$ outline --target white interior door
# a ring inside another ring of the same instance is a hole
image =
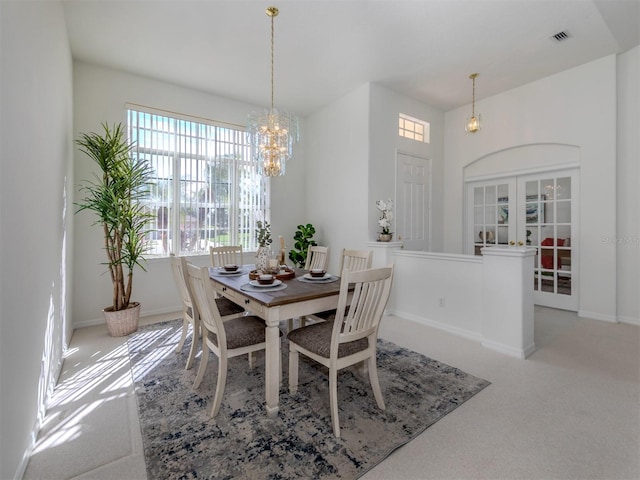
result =
[[[536,248],[534,271],[534,302],[539,305],[578,311],[577,260],[576,248],[578,209],[577,195],[578,173],[576,169],[510,177],[471,183],[467,184],[467,254],[481,255],[481,247],[496,245],[526,245]]]
[[[467,229],[468,238],[466,244],[468,246],[466,254],[481,255],[481,248],[485,246],[507,245],[517,236],[516,209],[516,184],[515,177],[504,179],[470,183],[467,188],[467,194],[468,204],[467,217],[470,221],[470,225]]]
[[[430,163],[429,159],[405,154],[398,152],[396,160],[396,185],[395,232],[397,240],[402,240],[405,249],[409,250],[424,251],[430,251]]]
[[[577,258],[576,249],[578,210],[578,174],[577,170],[553,172],[518,177],[518,207],[518,218],[522,219],[517,241],[524,239],[526,244],[536,248],[537,253],[534,266],[534,300],[536,304],[575,311],[578,311]]]

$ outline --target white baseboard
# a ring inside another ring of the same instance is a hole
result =
[[[520,359],[524,359],[536,350],[535,344],[532,344],[522,349],[516,348],[498,343],[493,341],[487,340],[482,340],[481,344],[484,347],[502,354]]]
[[[142,310],[141,314],[141,318],[177,312],[181,312],[183,307],[181,305],[177,305],[172,307],[155,310],[151,311],[147,310]],[[105,321],[103,317],[99,317],[101,318],[92,319],[76,322],[74,322],[73,329],[105,324]]]
[[[17,479],[22,479],[25,475],[28,464],[36,446],[38,436],[43,424],[44,419],[39,417],[37,413],[37,417],[29,434],[29,441],[22,458],[17,468],[14,478]],[[52,375],[54,386],[47,386],[46,390],[47,392],[45,400],[45,417],[48,410],[48,405],[51,399],[51,396],[61,374],[65,355],[68,345],[65,344],[62,355],[58,359],[54,375]]]
[[[522,349],[512,347],[484,339],[481,334],[473,331],[449,325],[423,317],[421,317],[408,313],[396,310],[390,310],[386,313],[393,315],[412,321],[419,324],[429,326],[448,333],[474,341],[478,342],[484,347],[502,354],[520,359],[524,359],[536,350],[535,344],[529,345]]]
[[[640,326],[640,318],[623,316],[618,316],[618,321],[621,323],[629,324],[637,326]]]
[[[591,312],[581,310],[577,313],[579,317],[594,319],[611,323],[618,323],[618,320],[615,315],[608,315],[599,313]]]
[[[404,319],[410,320],[420,324],[432,327],[442,331],[474,341],[479,342],[483,339],[479,333],[446,324],[423,317],[421,317],[402,311],[390,309],[386,313],[400,317]]]
[[[18,466],[13,479],[20,479],[24,478],[29,461],[33,452],[35,448],[37,436],[40,428],[40,423],[37,419],[30,433],[29,443],[23,454],[23,456]]]

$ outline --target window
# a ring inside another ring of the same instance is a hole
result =
[[[242,244],[245,251],[256,250],[255,223],[268,218],[269,181],[258,175],[256,166],[250,155],[250,146],[245,128],[173,114],[167,115],[161,112],[127,106],[129,137],[134,144],[133,152],[139,159],[149,162],[155,173],[155,180],[147,207],[156,219],[150,226],[150,254],[160,255],[179,254],[207,254],[210,246]]]
[[[430,143],[430,123],[411,117],[401,113],[399,116],[399,136],[426,143]]]

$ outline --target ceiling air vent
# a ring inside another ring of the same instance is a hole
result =
[[[561,31],[551,36],[550,39],[554,41],[559,43],[569,39],[572,36],[566,31]]]

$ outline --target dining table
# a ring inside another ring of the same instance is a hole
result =
[[[310,278],[306,270],[293,268],[288,270],[288,275],[284,275],[282,280],[277,280],[273,286],[262,286],[248,276],[256,268],[252,265],[244,265],[236,272],[226,272],[222,269],[210,268],[210,277],[216,293],[225,297],[244,308],[251,314],[264,319],[266,327],[265,370],[265,397],[267,414],[272,415],[279,411],[279,396],[282,373],[281,367],[280,326],[281,322],[294,318],[298,318],[337,308],[340,288],[340,277],[328,274],[324,278],[317,280]]]

